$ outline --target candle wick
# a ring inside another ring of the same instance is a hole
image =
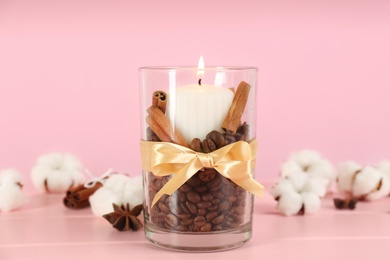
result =
[[[199,86],[201,86],[201,79],[202,81],[201,77],[198,81]]]

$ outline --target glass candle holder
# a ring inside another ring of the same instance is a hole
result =
[[[180,251],[217,251],[230,249],[243,245],[252,237],[253,194],[260,194],[263,187],[253,179],[256,149],[256,95],[257,67],[208,67],[200,69],[195,67],[141,67],[139,70],[141,94],[141,153],[144,183],[144,217],[145,235],[148,241],[157,246]]]

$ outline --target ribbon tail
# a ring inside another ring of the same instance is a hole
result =
[[[169,195],[171,195],[177,190],[188,180],[201,169],[204,167],[200,164],[200,163],[197,158],[195,158],[177,172],[156,194],[152,202],[151,207],[153,207],[157,202],[164,194]]]

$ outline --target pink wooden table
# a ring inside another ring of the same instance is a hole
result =
[[[275,209],[275,203],[268,194],[261,200],[256,198],[254,212],[254,229],[253,236],[249,243],[240,248],[228,251],[213,253],[184,253],[169,251],[157,248],[149,244],[144,238],[143,231],[133,232],[119,232],[114,229],[104,220],[93,216],[89,208],[81,210],[72,210],[65,208],[62,204],[63,195],[36,194],[31,196],[29,204],[17,211],[6,213],[0,213],[0,260],[13,259],[38,259],[42,260],[51,259],[64,259],[68,260],[89,259],[184,259],[188,260],[203,257],[218,259],[299,259],[390,259],[390,198],[370,203],[358,203],[355,211],[339,211],[334,208],[330,197],[323,201],[322,209],[316,215],[285,217],[278,214]]]

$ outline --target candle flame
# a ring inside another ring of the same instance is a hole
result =
[[[204,70],[205,66],[204,64],[204,60],[202,56],[200,56],[198,64],[198,68],[197,75],[199,79],[202,79],[202,77],[204,74]]]

